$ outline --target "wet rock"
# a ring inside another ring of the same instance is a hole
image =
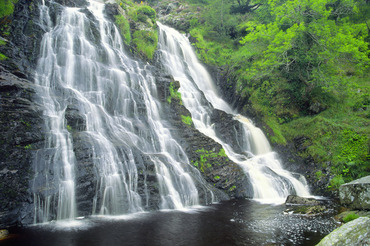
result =
[[[198,131],[193,124],[189,125],[182,122],[182,116],[190,116],[190,112],[183,106],[180,100],[175,98],[169,104],[167,99],[170,94],[169,89],[171,82],[175,91],[179,88],[180,84],[171,77],[160,73],[156,75],[157,83],[158,95],[162,101],[166,103],[166,110],[168,113],[166,117],[174,127],[171,133],[177,140],[184,149],[192,165],[197,168],[205,180],[215,188],[215,192],[218,192],[223,199],[227,199],[231,197],[252,197],[253,193],[248,177],[244,173],[240,166],[228,159],[226,155],[222,154],[222,146]],[[220,111],[215,111],[215,115],[221,115]],[[223,116],[230,119],[228,115]],[[221,124],[220,129],[223,128]]]
[[[75,104],[69,104],[66,109],[65,113],[65,117],[67,121],[67,129],[70,129],[80,131],[85,131],[86,129],[86,120],[85,116],[81,114],[78,108]]]
[[[367,176],[362,178],[340,186],[339,191],[339,195],[341,204],[348,207],[352,209],[369,210],[370,210],[370,176]]]
[[[115,22],[115,18],[114,17],[115,15],[119,15],[120,13],[119,9],[119,5],[117,3],[111,4],[109,3],[105,5],[105,13],[108,18],[109,19],[113,22]]]
[[[284,214],[297,214],[311,216],[316,216],[321,215],[327,212],[327,207],[322,205],[319,205],[315,206],[294,206],[289,208],[284,211]]]
[[[33,176],[33,168],[32,164],[33,158],[39,148],[44,145],[42,109],[37,103],[37,96],[35,92],[35,87],[30,81],[22,79],[12,74],[7,70],[0,66],[0,168],[0,227],[5,227],[13,225],[32,223],[32,195],[29,186]]]
[[[156,13],[157,11],[158,18],[161,22],[176,29],[181,31],[188,32],[190,27],[190,20],[192,17],[191,13],[186,13],[187,6],[182,5],[178,2],[172,2],[168,3],[159,4],[155,7]]]
[[[320,242],[317,246],[325,246],[329,245],[334,246],[340,246],[344,245],[349,246],[364,246],[370,244],[370,219],[365,217],[361,217],[357,219],[347,223],[335,230],[325,237]]]
[[[286,200],[285,204],[290,205],[308,205],[313,206],[320,205],[320,202],[317,200],[313,198],[300,197],[300,196],[293,195],[289,195]]]
[[[248,154],[243,152],[243,148],[244,149],[242,145],[245,140],[241,138],[244,136],[242,126],[238,121],[233,119],[233,115],[228,114],[223,111],[215,109],[213,112],[211,119],[212,122],[215,122],[214,128],[218,136],[222,136],[222,138],[226,142],[230,144],[230,145],[236,153],[249,155]],[[234,140],[237,139],[237,141]]]
[[[15,5],[14,11],[13,15],[7,17],[7,24],[9,27],[8,34],[3,36],[6,37],[7,41],[6,45],[0,45],[0,52],[7,56],[8,58],[0,62],[1,65],[9,71],[21,78],[25,78],[32,79],[38,56],[42,35],[45,31],[42,27],[40,21],[38,5],[42,0],[36,0],[32,1],[26,0],[19,0]]]

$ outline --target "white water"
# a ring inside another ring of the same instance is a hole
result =
[[[121,38],[116,27],[105,19],[103,14],[104,2],[90,0],[88,10],[93,14],[95,21],[85,14],[86,10],[75,8],[63,8],[55,23],[50,20],[49,7],[54,1],[46,1],[40,8],[40,17],[46,31],[42,39],[40,55],[37,67],[35,83],[39,86],[39,91],[44,107],[46,146],[37,151],[35,161],[35,175],[33,183],[35,210],[35,223],[46,222],[52,220],[71,220],[80,216],[77,201],[79,196],[83,197],[86,194],[75,194],[79,184],[78,175],[86,164],[95,177],[86,184],[96,188],[94,198],[87,201],[92,207],[91,215],[118,215],[143,211],[151,198],[147,188],[146,179],[141,190],[145,190],[145,194],[139,194],[138,183],[138,161],[135,152],[148,157],[148,162],[154,164],[161,200],[157,207],[164,209],[180,209],[199,204],[199,195],[192,176],[205,187],[205,183],[198,175],[196,170],[189,173],[193,168],[180,145],[173,139],[161,116],[161,108],[158,100],[155,82],[149,67],[129,58],[124,51]],[[71,104],[86,121],[86,129],[76,132],[66,123],[66,113]],[[86,148],[90,150],[89,163],[77,163],[74,147],[75,137],[83,139]]]
[[[283,203],[288,195],[294,193],[301,196],[310,196],[308,188],[303,177],[297,179],[289,172],[283,169],[278,159],[276,154],[272,151],[267,139],[261,130],[253,125],[250,120],[234,112],[231,108],[219,95],[210,75],[201,63],[199,62],[191,45],[186,37],[175,30],[160,23],[158,25],[160,30],[159,43],[160,59],[167,71],[174,76],[174,78],[180,82],[180,92],[185,106],[191,113],[193,121],[197,129],[206,135],[212,138],[223,146],[229,158],[242,167],[246,174],[248,174],[253,187],[253,198],[259,201],[267,203]],[[216,134],[211,117],[213,108],[221,110],[229,114],[233,114],[235,120],[239,121],[243,128],[242,137],[244,143],[242,147],[247,156],[236,152]]]

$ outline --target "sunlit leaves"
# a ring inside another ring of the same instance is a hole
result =
[[[351,72],[360,75],[369,68],[369,49],[366,40],[368,34],[366,24],[362,23],[357,24],[349,22],[347,16],[357,11],[353,0],[336,1],[328,0],[291,0],[285,1],[269,0],[271,14],[275,21],[266,24],[254,22],[245,23],[247,34],[240,42],[248,47],[264,45],[262,53],[254,57],[251,65],[246,68],[248,74],[247,79],[252,80],[258,80],[276,73],[273,71],[280,71],[282,76],[295,83],[302,83],[301,87],[310,85],[311,89],[305,90],[307,94],[317,85],[331,90],[340,89],[344,87],[336,88],[340,79],[337,75],[344,75],[349,73],[345,68],[352,67],[356,68]]]

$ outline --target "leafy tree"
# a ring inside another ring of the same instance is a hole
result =
[[[253,61],[247,69],[247,81],[259,85],[268,78],[278,76],[287,81],[289,94],[293,95],[293,99],[302,109],[307,106],[308,102],[317,101],[321,103],[325,103],[326,92],[337,93],[346,93],[351,87],[346,79],[346,75],[362,75],[370,66],[368,43],[364,40],[368,37],[367,25],[363,23],[352,23],[348,21],[347,15],[357,11],[353,0],[333,2],[329,0],[321,0],[317,1],[303,0],[285,1],[281,3],[275,0],[270,0],[269,5],[274,21],[266,24],[251,21],[247,23],[247,34],[243,39],[241,43],[251,48],[257,43],[261,52],[252,56]]]

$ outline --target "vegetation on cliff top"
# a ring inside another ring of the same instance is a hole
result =
[[[156,27],[156,13],[154,9],[142,2],[138,3],[133,2],[128,0],[116,0],[121,8],[123,14],[115,16],[116,23],[124,39],[125,44],[131,46],[134,50],[134,52],[140,55],[144,59],[148,60],[152,60],[155,51],[158,43],[158,33]]]
[[[327,175],[332,177],[329,188],[336,188],[342,183],[367,175],[370,171],[369,148],[370,143],[369,112],[370,38],[370,2],[363,0],[319,0],[315,1],[279,0],[239,1],[231,0],[180,0],[184,7],[178,9],[173,15],[182,16],[177,19],[187,19],[188,23],[186,30],[195,40],[194,44],[200,59],[206,63],[224,67],[229,76],[228,86],[243,98],[247,98],[249,102],[244,108],[244,112],[253,113],[264,122],[265,131],[272,142],[276,144],[284,144],[299,139],[303,140],[299,154],[306,159],[312,158],[318,164],[316,172],[317,180]],[[159,1],[158,6],[171,3],[167,1]]]
[[[9,28],[8,24],[9,24],[8,16],[10,16],[14,11],[14,4],[18,2],[18,0],[0,0],[0,46],[2,46],[6,44],[6,41],[2,39],[9,34],[8,30]],[[0,61],[3,60],[5,60],[7,58],[4,54],[0,53]]]

